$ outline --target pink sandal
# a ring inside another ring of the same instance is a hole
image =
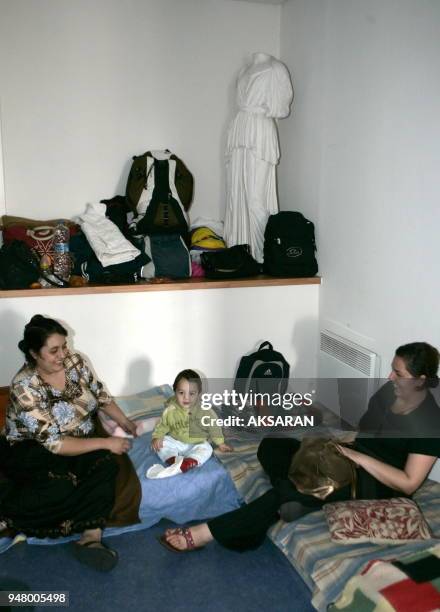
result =
[[[204,546],[196,546],[191,533],[190,528],[184,527],[178,527],[180,528],[166,530],[165,534],[158,537],[158,541],[166,548],[174,552],[181,553],[190,552],[202,549]],[[174,534],[184,536],[186,543],[186,548],[180,549],[174,546],[167,540],[167,536],[174,535]]]

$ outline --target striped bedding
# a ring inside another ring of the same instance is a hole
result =
[[[271,487],[269,480],[262,468],[257,458],[257,451],[261,436],[245,432],[240,434],[234,431],[225,431],[225,436],[227,443],[233,447],[234,451],[230,453],[219,453],[215,451],[217,456],[228,471],[240,496],[244,501],[249,502],[258,497]]]
[[[326,610],[328,605],[337,599],[349,579],[361,570],[364,565],[373,559],[394,559],[413,552],[426,549],[439,542],[435,539],[399,545],[381,545],[368,543],[348,545],[335,544],[331,539],[323,511],[310,514],[290,524],[280,521],[273,526],[268,534],[296,569],[312,592],[312,603],[317,610],[322,611]],[[261,467],[256,456],[258,446],[261,436],[249,433],[230,432],[226,439],[234,448],[234,453],[217,455],[228,470],[241,497],[248,502],[261,495],[270,488],[270,482]],[[434,534],[440,537],[440,483],[427,481],[414,497],[420,507]]]

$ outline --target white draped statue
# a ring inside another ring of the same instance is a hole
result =
[[[253,255],[257,261],[263,262],[263,251],[264,231],[269,215],[278,212],[278,205],[276,185],[276,168],[280,154],[275,119],[288,117],[293,96],[292,86],[288,70],[282,62],[265,53],[255,53],[250,64],[246,65],[239,73],[237,87],[237,102],[239,109],[229,128],[227,140],[226,157],[226,186],[227,194],[224,237],[229,247],[238,244],[249,244]]]

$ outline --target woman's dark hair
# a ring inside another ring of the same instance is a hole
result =
[[[182,379],[184,379],[188,381],[196,384],[198,388],[198,392],[201,393],[202,389],[202,382],[200,376],[194,370],[190,369],[186,369],[178,373],[173,384],[173,390],[176,392],[177,386]]]
[[[54,334],[59,334],[67,337],[68,333],[66,329],[57,321],[53,319],[45,317],[39,314],[33,316],[31,320],[25,325],[23,339],[18,343],[18,347],[24,354],[27,362],[34,366],[35,360],[31,354],[31,350],[35,353],[39,353],[42,347],[46,344],[48,337]]]
[[[425,387],[436,387],[439,382],[437,374],[439,366],[439,352],[436,348],[425,342],[414,342],[398,347],[395,353],[398,357],[402,358],[405,362],[406,368],[411,375],[415,377],[425,376],[426,380]]]

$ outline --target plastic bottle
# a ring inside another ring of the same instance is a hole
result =
[[[70,235],[69,228],[64,224],[63,220],[60,220],[55,229],[53,243],[54,247],[53,266],[53,272],[58,276],[64,280],[69,280],[71,269],[71,260],[69,250],[69,239]]]

